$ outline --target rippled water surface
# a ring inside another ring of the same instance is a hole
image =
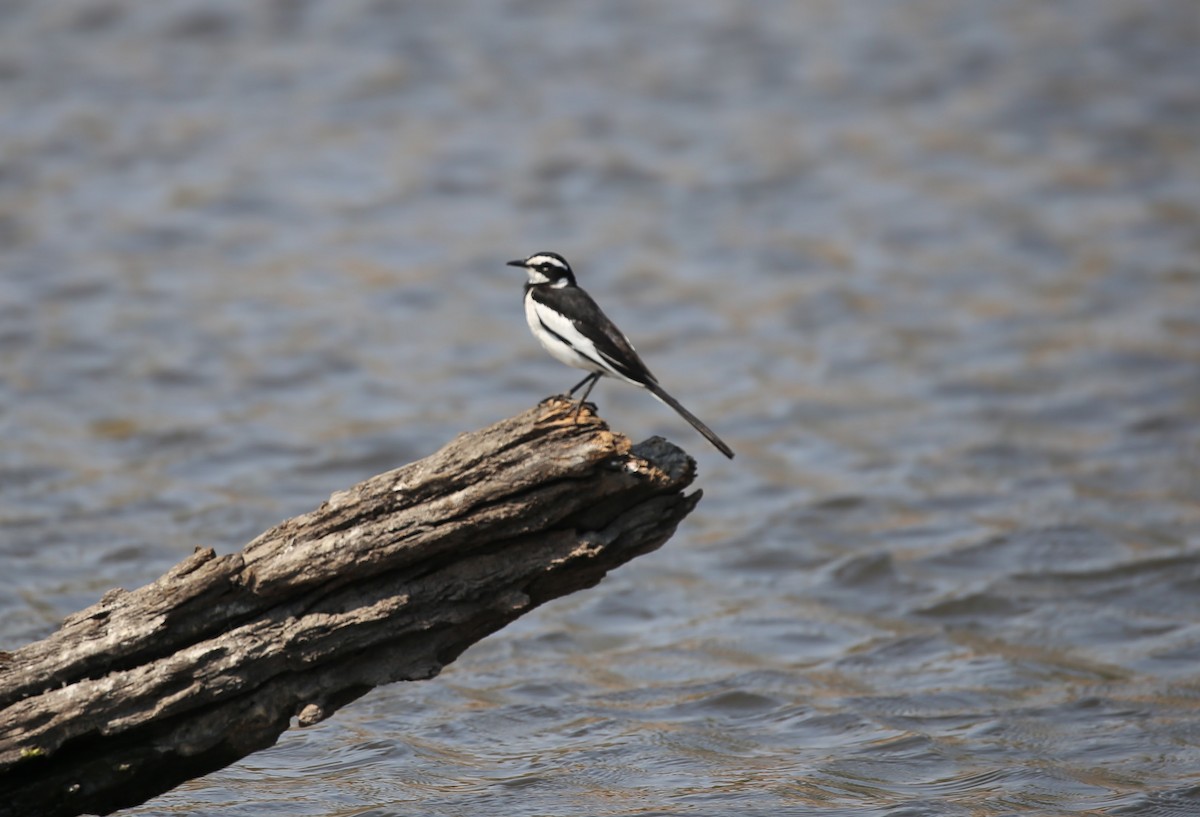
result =
[[[38,638],[111,587],[142,585],[203,543],[225,552],[354,482],[432,451],[455,434],[516,412],[578,379],[535,347],[520,313],[520,275],[502,262],[543,249],[563,251],[668,387],[739,451],[730,463],[645,394],[607,382],[594,393],[607,420],[636,439],[664,433],[698,456],[705,499],[666,547],[478,644],[434,681],[383,687],[314,729],[286,733],[277,746],[129,812],[140,815],[768,815],[1200,814],[1200,19],[1194,0],[609,3],[189,2],[11,0],[0,11],[0,647]]]

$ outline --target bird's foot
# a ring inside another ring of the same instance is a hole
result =
[[[578,423],[585,405],[591,413],[596,411],[596,405],[590,402],[578,401],[566,394],[554,394],[544,398],[538,403],[539,407],[547,410],[543,417],[547,420],[559,420],[568,417],[573,423]]]

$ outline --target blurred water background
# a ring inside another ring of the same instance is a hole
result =
[[[0,24],[0,648],[40,637],[111,587],[143,585],[202,544],[226,552],[351,483],[431,452],[455,434],[517,412],[578,379],[535,346],[520,312],[521,274],[502,263],[546,248],[563,252],[669,388],[739,451],[730,463],[646,394],[609,382],[593,393],[605,418],[635,439],[664,433],[698,457],[706,498],[669,544],[589,590],[546,606],[472,649],[435,681],[383,687],[314,729],[287,733],[276,747],[130,811],[130,815],[811,815],[1200,814],[1200,14],[1195,0],[540,2],[3,0]]]

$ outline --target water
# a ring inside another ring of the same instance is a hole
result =
[[[0,5],[0,636],[6,649],[43,635],[112,586],[140,586],[202,544],[227,552],[351,483],[430,452],[457,433],[511,414],[578,379],[535,346],[520,315],[520,276],[502,262],[546,248],[563,252],[670,389],[739,451],[729,463],[646,395],[609,382],[595,392],[605,418],[635,438],[665,433],[699,457],[705,499],[671,542],[589,590],[546,606],[473,648],[434,681],[381,688],[313,729],[285,733],[278,746],[128,812],[149,815],[1054,814],[1200,814],[1200,52],[1193,0],[1028,2],[492,3],[23,2]]]

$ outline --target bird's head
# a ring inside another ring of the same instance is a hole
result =
[[[575,285],[574,275],[567,261],[559,254],[552,252],[539,252],[523,260],[507,261],[507,265],[525,269],[528,275],[527,284],[531,286],[541,286],[562,287]]]

